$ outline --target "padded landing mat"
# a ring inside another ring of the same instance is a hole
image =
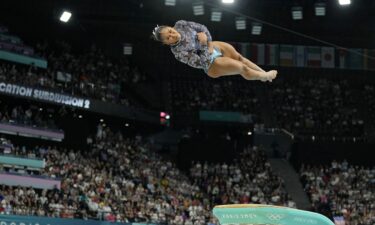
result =
[[[320,214],[308,211],[301,210],[285,207],[275,206],[269,205],[247,204],[237,204],[232,205],[220,205],[213,208],[213,213],[218,219],[221,225],[334,225],[334,223],[326,217]]]

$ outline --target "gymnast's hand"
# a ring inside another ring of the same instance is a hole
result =
[[[201,45],[207,45],[207,36],[204,32],[201,32],[197,33],[197,36],[199,41]]]

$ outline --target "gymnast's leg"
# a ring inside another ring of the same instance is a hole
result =
[[[227,57],[217,57],[211,65],[207,72],[210,77],[215,78],[223,76],[236,75],[240,74],[241,76],[247,80],[259,80],[264,81],[271,80],[277,75],[271,71],[267,72],[259,71],[252,69],[243,63],[237,60]]]
[[[264,70],[254,63],[252,62],[248,59],[244,57],[239,53],[236,50],[233,46],[227,43],[218,41],[217,41],[212,42],[212,43],[214,47],[218,47],[222,52],[224,56],[232,58],[232,59],[240,61],[252,69],[259,71],[265,72]]]
[[[239,60],[240,61],[242,62],[251,68],[256,70],[265,72],[264,70],[257,65],[252,62],[248,59],[244,57],[240,54],[238,52],[238,56],[237,56]]]

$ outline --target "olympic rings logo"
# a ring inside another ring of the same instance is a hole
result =
[[[278,214],[268,214],[266,215],[268,219],[273,220],[280,220],[284,218],[285,216],[286,215]]]

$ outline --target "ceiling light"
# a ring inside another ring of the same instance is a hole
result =
[[[64,11],[61,15],[60,17],[60,21],[64,22],[65,23],[69,21],[72,15],[72,13],[68,11]]]

